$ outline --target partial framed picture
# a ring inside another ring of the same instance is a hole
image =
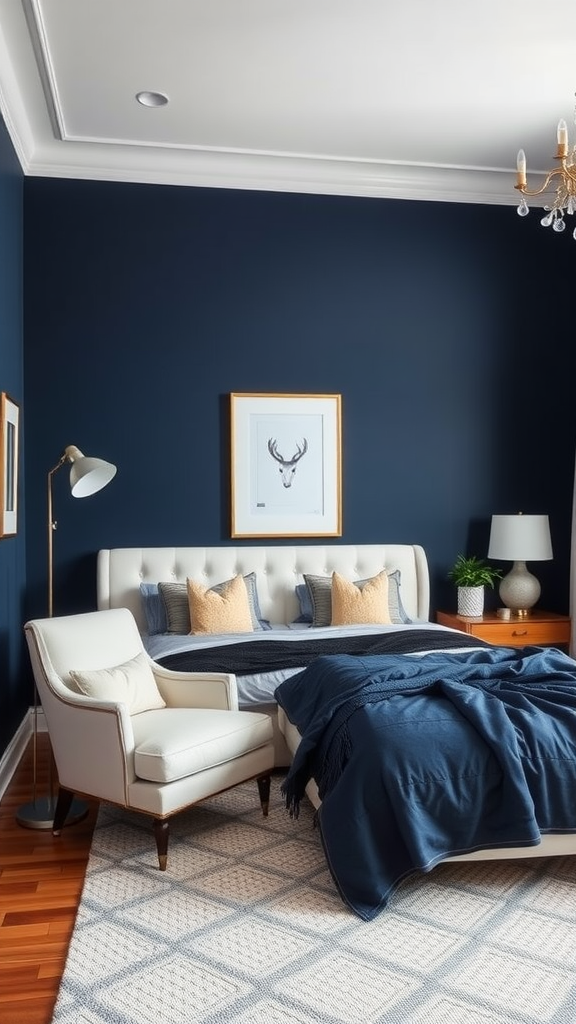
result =
[[[341,396],[332,394],[272,394],[232,393],[231,397],[231,534],[232,538],[283,537],[337,537],[342,535],[342,505]]]
[[[1,507],[0,530],[0,537],[7,537],[16,535],[17,531],[18,472],[19,430],[19,406],[3,391],[0,400],[0,456],[1,460],[0,477],[0,501]]]

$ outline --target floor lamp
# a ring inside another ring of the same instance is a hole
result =
[[[57,464],[49,471],[47,481],[48,583],[48,617],[53,616],[53,535],[58,525],[53,516],[53,476],[64,464],[71,463],[70,484],[72,496],[80,498],[86,497],[99,491],[111,481],[117,472],[116,466],[101,459],[86,456],[74,445],[67,447]],[[55,809],[55,802],[52,787],[52,759],[50,759],[50,774],[49,791],[47,795],[39,797],[37,791],[38,695],[34,685],[33,724],[33,798],[31,802],[21,807],[16,814],[16,821],[25,827],[48,830],[52,828]],[[78,821],[86,815],[88,808],[84,801],[74,800],[66,820],[67,825]]]

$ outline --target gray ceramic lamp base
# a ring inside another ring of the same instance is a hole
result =
[[[510,571],[502,580],[499,586],[499,595],[502,602],[505,606],[511,609],[512,614],[519,616],[526,615],[537,602],[540,596],[541,590],[540,584],[537,578],[527,570],[526,561],[515,561]]]

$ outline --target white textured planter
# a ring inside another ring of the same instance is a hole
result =
[[[470,617],[478,617],[482,616],[484,608],[484,586],[476,587],[457,587],[458,603],[458,614]]]

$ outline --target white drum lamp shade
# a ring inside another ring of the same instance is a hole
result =
[[[488,557],[493,559],[513,562],[511,570],[502,580],[499,587],[499,594],[503,604],[518,616],[526,615],[539,599],[541,590],[539,580],[527,569],[526,562],[549,560],[553,558],[548,515],[526,515],[519,513],[512,515],[492,515]]]

